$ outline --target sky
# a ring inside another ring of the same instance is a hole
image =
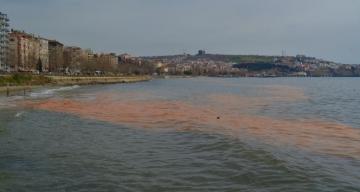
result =
[[[200,49],[205,49],[208,53],[234,54],[281,55],[283,51],[288,55],[302,54],[348,64],[360,64],[360,0],[355,0],[0,0],[0,11],[8,14],[11,21],[11,27],[48,38],[58,40],[66,45],[92,49],[97,52],[128,53],[139,56],[164,55],[186,53],[194,54]]]

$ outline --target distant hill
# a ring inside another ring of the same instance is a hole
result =
[[[199,70],[200,65],[202,71],[212,71],[212,75],[214,75],[213,65],[208,65],[208,63],[217,64],[218,66],[230,66],[227,71],[218,72],[224,74],[229,74],[241,76],[296,76],[300,75],[303,76],[323,76],[346,77],[360,76],[360,65],[347,65],[303,55],[291,56],[277,56],[255,55],[237,55],[215,54],[203,54],[195,55],[184,54],[180,55],[157,56],[149,57],[142,57],[142,59],[154,61],[160,61],[166,64],[172,64],[173,66],[190,65],[192,69],[190,70]],[[238,72],[231,70],[231,67],[238,70]]]

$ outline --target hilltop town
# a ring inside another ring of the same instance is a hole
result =
[[[292,76],[360,76],[360,65],[350,65],[337,63],[303,55],[291,56],[232,55],[211,54],[207,54],[205,50],[200,50],[197,54],[191,55],[186,53],[177,55],[166,56],[136,57],[126,53],[121,54],[111,53],[96,53],[90,49],[86,49],[76,46],[69,46],[65,45],[58,40],[50,39],[19,30],[10,29],[9,20],[6,14],[0,13],[0,69],[1,73],[22,73],[56,75],[87,76],[136,75],[163,75],[220,76],[243,77],[269,77]]]
[[[275,77],[304,76],[322,77],[326,76],[333,77],[360,76],[360,65],[356,65],[342,64],[306,56],[305,55],[287,56],[272,56],[250,55],[233,55],[207,54],[205,50],[201,50],[195,55],[186,54],[167,56],[142,57],[150,63],[154,63],[157,67],[157,72],[172,75],[196,75],[219,76],[250,77]]]

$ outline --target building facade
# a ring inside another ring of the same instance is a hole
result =
[[[40,37],[35,37],[34,35],[28,34],[24,32],[18,31],[12,31],[9,33],[8,56],[7,56],[10,69],[11,71],[18,72],[16,71],[25,72],[49,72],[49,44],[48,40]]]
[[[49,64],[49,72],[56,73],[62,72],[64,69],[64,53],[63,55],[64,49],[64,45],[61,43],[55,40],[49,40],[48,43]]]
[[[4,14],[0,12],[0,71],[7,71],[9,70],[9,66],[7,58],[8,52],[8,46],[9,40],[8,42],[9,24],[9,20],[6,14]]]
[[[69,46],[71,47],[65,47],[64,50],[64,66],[68,73],[77,73],[81,72],[81,67],[88,59],[88,55],[84,50],[79,47]]]
[[[133,56],[127,53],[123,53],[125,54],[121,54],[118,58],[119,63],[126,63],[130,61],[133,57]]]
[[[206,53],[206,51],[204,50],[199,50],[198,53],[199,56],[205,55]]]
[[[40,55],[39,51],[40,49],[40,44],[39,39],[34,37],[33,35],[29,35],[29,47],[28,52],[29,50],[28,61],[28,66],[26,70],[26,71],[31,72],[41,71],[42,66],[41,68]]]
[[[49,41],[46,39],[39,37],[38,40],[39,48],[38,53],[39,51],[39,56],[38,63],[37,67],[40,72],[49,72]]]
[[[19,71],[19,67],[20,59],[18,56],[19,56],[20,46],[20,38],[13,33],[10,33],[9,36],[8,52],[7,56],[7,60],[11,71],[15,71],[13,72]]]
[[[118,64],[118,58],[115,53],[111,53],[109,54],[100,54],[97,59],[97,63],[101,70],[104,71],[110,71],[115,70]]]
[[[12,71],[30,71],[31,68],[30,63],[30,50],[31,36],[23,32],[17,31],[12,31],[9,35],[9,53],[8,60]]]

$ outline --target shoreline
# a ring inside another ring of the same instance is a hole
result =
[[[45,76],[51,80],[50,84],[57,85],[81,85],[102,84],[106,84],[127,83],[132,83],[139,82],[148,81],[152,79],[150,76],[130,76],[110,77],[83,77],[85,76],[79,77],[58,76]]]
[[[80,77],[58,76],[44,76],[47,78],[52,82],[44,84],[38,85],[24,85],[4,86],[0,86],[0,93],[15,92],[33,90],[31,89],[52,85],[66,86],[75,85],[85,85],[106,84],[128,83],[134,83],[139,82],[148,81],[152,79],[151,76],[132,76],[110,77],[83,77],[85,76]]]

